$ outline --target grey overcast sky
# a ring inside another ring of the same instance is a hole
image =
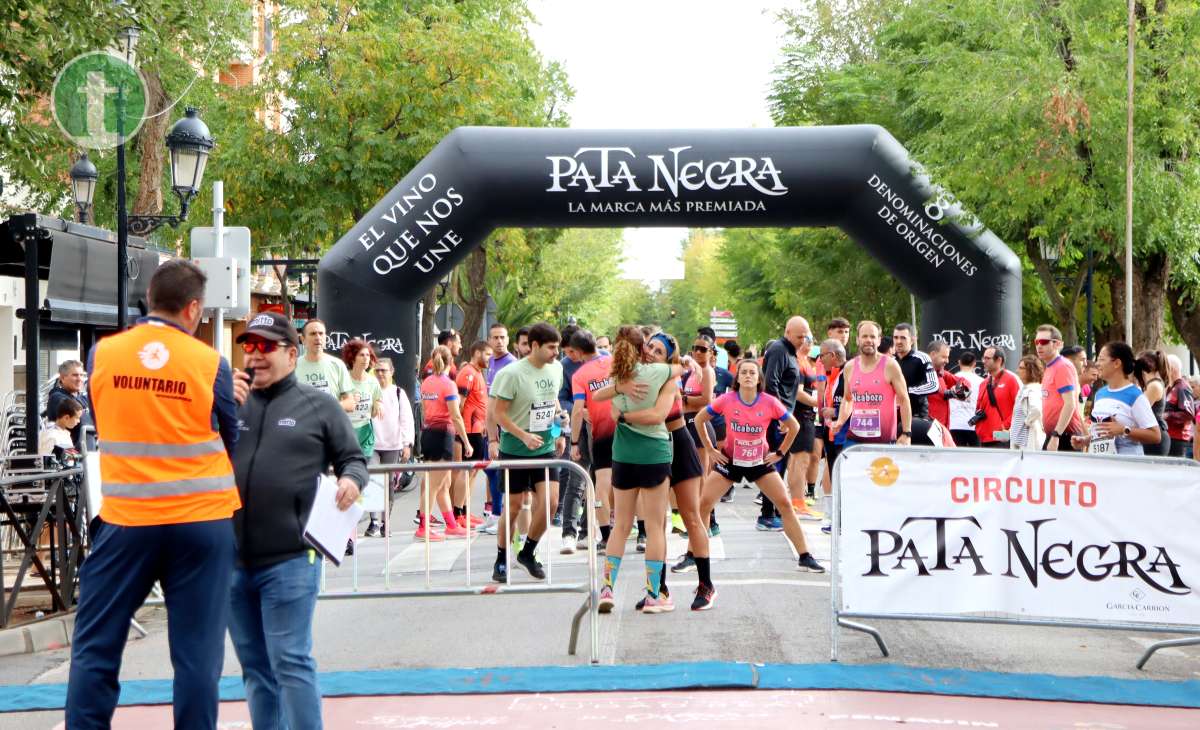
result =
[[[766,102],[772,71],[777,61],[782,26],[774,19],[779,9],[795,2],[755,0],[528,0],[537,22],[529,30],[536,45],[546,59],[564,65],[576,96],[568,108],[573,128],[735,128],[772,126]],[[686,228],[647,228],[625,230],[626,277],[642,279],[682,278],[681,246]]]

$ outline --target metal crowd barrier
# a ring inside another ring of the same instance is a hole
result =
[[[354,590],[347,592],[330,592],[322,590],[318,600],[369,598],[404,598],[510,594],[525,595],[552,593],[584,593],[586,598],[573,616],[568,647],[568,654],[576,655],[580,625],[584,614],[590,614],[590,662],[598,663],[599,650],[598,609],[599,562],[594,538],[588,541],[588,581],[584,583],[553,584],[553,550],[546,549],[546,578],[543,584],[512,585],[512,535],[501,519],[509,548],[506,552],[506,583],[472,585],[471,568],[471,546],[473,534],[466,539],[465,585],[457,588],[432,588],[432,550],[429,530],[425,529],[425,590],[391,590],[390,579],[391,548],[390,525],[391,497],[389,480],[385,480],[385,502],[383,531],[385,546],[384,589],[380,591],[357,591],[357,549],[353,556]],[[503,489],[504,515],[510,514],[509,469],[544,469],[544,481],[549,482],[549,469],[554,468],[571,470],[583,480],[589,536],[599,535],[594,509],[590,508],[596,501],[595,489],[587,470],[569,460],[551,458],[547,459],[413,463],[378,465],[369,467],[370,474],[390,475],[397,472],[412,472],[424,475],[422,514],[430,521],[432,492],[429,476],[433,471],[448,471],[467,470],[466,504],[470,507],[472,486],[471,471],[489,469],[503,470],[504,484]],[[544,490],[546,534],[551,532],[550,487]]]
[[[838,661],[840,648],[840,626],[872,636],[883,657],[891,656],[888,647],[880,631],[872,626],[848,619],[871,619],[978,624],[996,624],[1064,628],[1114,630],[1161,633],[1192,633],[1198,629],[1192,626],[1164,624],[1091,621],[1028,617],[1010,614],[968,615],[850,612],[841,610],[841,591],[840,540],[842,529],[842,496],[841,473],[846,459],[839,458],[833,469],[833,505],[831,547],[831,661]],[[1199,468],[1200,464],[1190,459],[1166,457],[1099,455],[1056,451],[1057,456],[1087,460],[1097,468],[1102,468],[1105,461],[1118,459],[1151,465],[1172,465]],[[1140,670],[1159,649],[1200,645],[1200,635],[1157,641],[1146,648],[1136,666]],[[908,453],[923,451],[950,457],[954,452],[931,447],[860,445],[846,450],[842,455],[859,450]],[[1037,458],[1038,451],[1019,452],[1023,458]],[[966,451],[986,451],[980,448]]]
[[[573,616],[567,652],[575,656],[582,617],[590,613],[590,663],[599,663],[598,597],[599,565],[594,536],[588,540],[588,579],[586,583],[553,584],[553,550],[547,550],[545,583],[515,585],[511,584],[512,534],[506,534],[508,542],[506,584],[471,585],[471,535],[466,539],[466,562],[465,585],[460,587],[432,587],[432,548],[427,529],[425,541],[425,590],[392,590],[391,585],[391,540],[390,531],[391,493],[389,480],[384,481],[385,496],[383,529],[385,548],[383,590],[358,590],[358,549],[351,557],[352,587],[350,591],[325,591],[324,560],[322,564],[322,588],[317,600],[443,597],[451,596],[530,595],[553,593],[584,593],[586,598]],[[390,476],[394,472],[424,473],[426,486],[422,512],[429,520],[431,492],[428,486],[430,472],[441,471],[467,470],[467,505],[471,504],[471,485],[470,471],[488,469],[504,470],[504,489],[505,515],[509,506],[508,483],[510,469],[543,468],[547,483],[550,468],[569,469],[584,479],[589,536],[600,535],[595,518],[595,488],[587,471],[573,462],[563,459],[530,459],[529,460],[407,463],[369,466],[369,474]],[[551,528],[550,491],[547,487],[545,494],[547,535]],[[145,605],[162,605],[164,601],[160,597],[145,601]]]

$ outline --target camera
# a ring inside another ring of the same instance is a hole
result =
[[[985,420],[987,416],[986,411],[980,409],[975,412],[972,417],[968,420],[968,424],[973,427]]]

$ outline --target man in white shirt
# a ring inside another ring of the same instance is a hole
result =
[[[965,400],[951,399],[949,403],[949,414],[950,430],[956,446],[963,447],[980,447],[979,439],[971,420],[975,414],[979,392],[984,379],[975,372],[976,356],[972,351],[966,351],[959,356],[959,369],[955,374],[969,385],[969,394]]]

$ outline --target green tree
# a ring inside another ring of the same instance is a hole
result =
[[[668,310],[668,320],[664,326],[676,336],[687,342],[696,334],[698,328],[709,324],[711,310],[728,308],[739,295],[726,286],[725,264],[718,256],[722,241],[722,232],[711,229],[690,229],[683,250],[684,278],[666,282],[663,294],[664,305]]]
[[[863,0],[846,3],[819,0],[807,12],[784,16],[788,40],[772,98],[777,124],[877,122],[887,126],[932,175],[1021,256],[1035,285],[1027,287],[1026,324],[1052,318],[1074,339],[1080,314],[1084,259],[1090,247],[1097,261],[1102,336],[1116,336],[1125,298],[1122,274],[1124,163],[1125,7],[1100,0],[991,0],[948,7],[943,1],[917,0],[905,4]],[[1197,166],[1188,152],[1198,142],[1197,98],[1200,87],[1194,51],[1200,36],[1197,5],[1159,0],[1151,6],[1138,5],[1135,230],[1134,346],[1155,346],[1163,339],[1164,307],[1170,291],[1176,327],[1194,349],[1200,349],[1200,316],[1196,315],[1197,190]],[[836,49],[856,25],[867,32],[844,54]],[[1060,250],[1056,264],[1042,255],[1042,241]]]
[[[56,74],[74,57],[85,52],[115,48],[118,31],[133,24],[140,29],[136,63],[145,77],[149,93],[147,119],[127,147],[128,190],[127,203],[132,213],[155,213],[162,209],[161,187],[170,174],[165,165],[164,135],[170,123],[183,114],[183,107],[211,95],[215,76],[233,58],[236,44],[250,35],[249,9],[246,4],[227,0],[199,0],[185,4],[164,0],[128,0],[122,3],[75,0],[36,1],[0,4],[0,27],[5,28],[0,50],[0,167],[33,209],[74,218],[74,210],[67,173],[79,153],[57,127],[48,105]],[[115,150],[91,153],[100,175],[93,210],[94,221],[103,227],[115,228]],[[167,231],[160,237],[172,240],[177,234]],[[169,105],[178,99],[183,102],[168,111]]]
[[[832,317],[845,317],[853,321],[872,319],[885,323],[905,321],[911,318],[910,297],[887,272],[856,243],[838,229],[730,229],[725,231],[720,256],[727,272],[726,289],[735,298],[731,308],[738,320],[740,338],[748,342],[760,342],[780,335],[789,316],[800,314],[808,319],[816,337],[823,335],[823,325]]]
[[[622,232],[618,229],[567,229],[560,231],[531,231],[531,239],[542,242],[526,265],[519,270],[506,270],[527,259],[528,253],[512,246],[505,247],[504,254],[518,260],[494,267],[488,287],[497,303],[497,315],[500,321],[518,326],[544,320],[561,326],[573,315],[581,326],[603,332],[612,327],[619,312],[621,281],[617,276],[622,260]]]

